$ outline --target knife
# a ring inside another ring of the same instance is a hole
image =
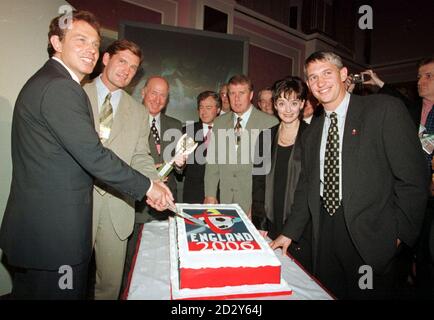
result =
[[[188,220],[198,225],[209,228],[209,227],[206,223],[201,220],[194,217],[184,212],[178,210],[176,206],[175,207],[169,206],[168,209],[173,212],[178,216]]]

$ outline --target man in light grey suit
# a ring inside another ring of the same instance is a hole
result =
[[[251,152],[255,145],[257,136],[261,130],[267,129],[277,124],[278,120],[274,117],[256,109],[251,103],[253,96],[253,87],[250,79],[243,75],[235,75],[229,80],[228,89],[229,99],[232,111],[216,118],[210,143],[208,149],[205,173],[205,195],[204,204],[217,204],[217,190],[220,189],[220,203],[238,203],[246,213],[250,212],[252,189],[252,172],[253,164]],[[222,153],[226,153],[223,157]]]
[[[148,138],[149,133],[148,112],[126,92],[121,89],[128,86],[140,65],[142,58],[141,49],[134,43],[127,40],[117,40],[108,47],[103,57],[104,71],[91,83],[87,84],[83,87],[90,99],[95,121],[95,127],[101,138],[103,145],[117,154],[121,159],[146,176],[153,180],[158,180],[158,175],[149,149]],[[133,229],[135,213],[133,200],[126,197],[96,180],[96,185],[93,192],[94,199],[93,206],[93,244],[95,252],[96,272],[95,299],[118,299],[121,284],[127,245],[127,240]],[[104,104],[108,94],[113,111],[113,122],[108,130],[104,125]]]

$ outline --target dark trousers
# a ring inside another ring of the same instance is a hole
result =
[[[374,270],[372,270],[372,289],[362,289],[364,284],[368,283],[364,277],[368,274],[365,268],[369,268],[360,255],[353,243],[345,223],[344,210],[342,205],[333,216],[329,215],[325,208],[321,206],[320,228],[317,265],[315,269],[315,274],[320,281],[327,288],[339,299],[391,299],[398,298],[397,294],[403,293],[398,287],[404,275],[400,272],[403,262],[398,258],[402,255],[397,255],[388,265],[386,272],[379,274]],[[360,266],[367,266],[363,268],[359,271]]]
[[[417,247],[416,248],[416,281],[418,298],[423,299],[434,299],[434,199],[432,196],[428,202],[426,213]]]
[[[11,299],[16,300],[82,300],[86,298],[86,292],[88,268],[88,262],[72,266],[66,273],[63,269],[60,274],[58,270],[44,270],[15,268],[13,274],[13,286],[11,294]],[[71,282],[72,286],[69,285]]]

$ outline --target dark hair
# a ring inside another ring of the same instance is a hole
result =
[[[339,70],[343,68],[343,65],[342,60],[339,56],[332,52],[324,51],[318,51],[313,53],[305,60],[304,69],[305,74],[307,77],[306,70],[308,66],[308,65],[316,61],[327,61],[335,65]]]
[[[425,65],[432,63],[434,63],[434,56],[430,56],[432,57],[427,57],[419,61],[418,65],[418,69],[419,68]]]
[[[219,94],[213,91],[202,91],[197,97],[197,106],[199,109],[200,102],[208,98],[208,97],[212,97],[216,102],[216,106],[220,109],[222,103]]]
[[[140,47],[135,43],[131,41],[124,39],[120,39],[122,40],[117,40],[110,44],[106,51],[110,56],[112,56],[121,51],[128,50],[130,51],[140,59],[141,63],[143,59],[142,51]]]
[[[271,93],[273,89],[270,87],[266,87],[260,90],[259,91],[257,95],[258,99],[260,99],[260,97],[264,91],[271,91]]]
[[[308,88],[305,82],[300,78],[296,76],[289,76],[281,80],[276,81],[273,86],[273,106],[282,93],[284,97],[287,98],[293,93],[296,95],[297,99],[301,100],[306,101],[308,94]],[[298,117],[301,121],[303,118],[303,114],[304,104]]]
[[[296,76],[289,76],[281,80],[276,81],[273,86],[273,103],[282,95],[287,98],[293,93],[296,95],[297,99],[306,100],[308,95],[308,89],[306,83],[300,78]]]
[[[231,80],[228,81],[228,85],[247,84],[249,88],[250,91],[253,91],[253,85],[250,79],[246,76],[242,74],[238,74],[240,75],[235,75],[229,79]]]
[[[53,47],[50,40],[51,36],[57,35],[60,41],[62,41],[66,33],[67,28],[64,25],[62,28],[61,24],[60,19],[66,17],[65,13],[53,18],[49,26],[47,51],[50,58],[57,52]],[[100,29],[100,25],[94,14],[90,12],[86,11],[78,11],[74,10],[72,13],[72,22],[79,21],[85,21],[95,29],[101,38]]]

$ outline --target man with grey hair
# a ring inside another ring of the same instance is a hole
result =
[[[379,298],[393,298],[397,291],[400,264],[404,262],[401,253],[406,246],[413,246],[419,235],[428,194],[428,178],[422,149],[410,117],[403,104],[393,97],[378,95],[360,97],[346,92],[344,82],[347,77],[347,70],[342,64],[340,57],[331,52],[315,52],[305,61],[305,71],[308,85],[313,94],[324,107],[325,114],[313,122],[304,136],[302,145],[311,146],[302,151],[302,173],[296,190],[292,215],[288,218],[281,236],[271,243],[272,248],[283,247],[285,252],[291,242],[299,239],[310,216],[313,228],[313,270],[318,279],[335,294],[337,298],[350,299]]]

